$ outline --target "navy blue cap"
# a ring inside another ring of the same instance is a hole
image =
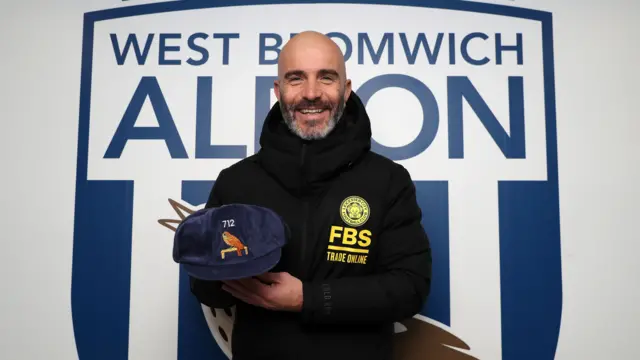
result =
[[[214,208],[201,209],[187,216],[177,227],[174,238],[173,258],[176,263],[182,264],[187,273],[196,278],[206,280],[230,280],[255,276],[268,271],[277,265],[281,256],[281,249],[287,242],[290,230],[280,216],[270,209],[254,205],[238,204],[230,204]]]

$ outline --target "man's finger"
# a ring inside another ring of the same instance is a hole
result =
[[[223,286],[227,286],[227,287],[239,292],[246,294],[252,293],[253,292],[251,288],[247,287],[244,283],[238,280],[233,280],[235,281],[225,281]]]
[[[257,293],[256,285],[252,282],[256,280],[254,280],[249,278],[244,278],[246,279],[239,279],[235,280],[225,281],[223,283],[229,286],[242,291],[250,293]]]
[[[271,284],[278,281],[279,275],[280,274],[276,273],[266,272],[268,273],[264,273],[257,276],[255,277],[257,278],[261,281],[268,284]]]
[[[226,291],[238,299],[244,302],[252,305],[265,307],[266,303],[265,303],[264,299],[253,293],[249,292],[245,289],[241,287],[236,287],[236,285],[229,285],[223,284],[222,289]]]
[[[241,301],[252,305],[258,306],[258,304],[256,300],[251,298],[240,292],[235,291],[234,289],[228,288],[229,289],[225,289],[225,291],[228,291],[232,296]]]
[[[251,278],[242,279],[233,281],[226,282],[224,283],[233,288],[237,291],[245,294],[245,296],[256,296],[260,298],[260,300],[266,303],[269,303],[272,296],[272,292],[270,286],[263,283],[256,279]]]
[[[269,289],[269,285],[265,284],[258,280],[251,278],[244,279],[238,280],[243,288],[247,289],[247,291],[260,295],[262,297],[266,297],[268,293]]]

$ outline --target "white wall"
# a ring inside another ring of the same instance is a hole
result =
[[[640,53],[636,45],[639,26],[633,23],[640,8],[640,3],[630,0],[532,1],[496,1],[492,2],[552,12],[553,28],[562,272],[562,320],[555,359],[640,359],[640,352],[635,342],[640,333],[635,305],[640,299],[636,283],[638,239],[636,224],[640,214],[640,172],[637,157],[640,151],[636,136],[640,131],[636,107],[640,77],[636,66]],[[1,100],[3,175],[2,179],[4,211],[0,217],[3,227],[3,295],[0,301],[0,355],[7,359],[77,359],[76,344],[71,314],[71,283],[74,237],[74,224],[83,16],[85,12],[129,5],[134,1],[97,0],[56,2],[46,1],[3,2],[0,12]],[[501,347],[471,329],[482,315],[474,312],[473,300],[452,299],[452,331],[470,342],[472,355],[494,358]],[[103,106],[95,116],[120,115],[134,86],[126,93],[115,88],[94,89],[93,97],[114,98],[91,106]],[[231,140],[213,138],[229,144],[240,141],[252,146],[252,109],[239,135]],[[474,273],[463,267],[452,273],[452,289],[463,290]],[[406,161],[414,176],[425,180],[452,177],[451,173],[423,174],[419,163]],[[285,30],[280,18],[264,18],[261,32]],[[92,171],[94,176],[112,176],[117,169],[98,161]],[[470,243],[461,242],[451,249],[452,263],[463,258]],[[545,163],[532,162],[517,170],[507,170],[507,177],[515,177]],[[130,354],[149,355],[160,350],[134,343]],[[451,215],[451,235],[465,231],[452,225],[465,215],[463,210]],[[488,301],[493,309],[499,308],[495,295],[488,290],[477,296]],[[169,233],[151,225],[137,230],[171,238]],[[206,178],[211,174],[194,164],[192,177]],[[171,187],[147,191],[169,191],[158,195],[160,207],[165,205]],[[370,68],[353,71],[358,80],[377,71]],[[383,142],[382,122],[374,120],[374,134]],[[410,134],[396,133],[387,141],[410,141]],[[138,156],[161,153],[162,148],[139,149]],[[497,257],[495,243],[488,242],[484,249],[489,256]],[[173,306],[172,302],[151,304],[148,311]],[[132,87],[143,72],[131,67]],[[437,165],[456,171],[449,161],[434,160]],[[501,113],[508,114],[505,105],[500,105],[498,92],[494,101]],[[532,139],[531,150],[543,145],[543,138]],[[90,146],[103,153],[104,144],[94,142]],[[111,59],[95,58],[96,64],[104,62],[109,69]],[[357,30],[357,26],[346,21],[343,28]],[[212,172],[230,162],[217,161]],[[104,124],[98,135],[113,131]],[[149,216],[172,216],[167,211]],[[459,171],[479,170],[470,165]],[[175,323],[172,312],[166,323]],[[155,288],[156,296],[167,289]],[[534,65],[523,71],[536,72]],[[140,307],[147,299],[138,297]],[[462,189],[450,196],[463,195]],[[380,106],[376,113],[387,113]],[[395,51],[402,51],[398,41]],[[388,21],[407,22],[400,18]],[[252,68],[253,74],[264,71]]]

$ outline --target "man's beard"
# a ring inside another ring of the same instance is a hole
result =
[[[344,92],[341,93],[338,103],[334,105],[328,102],[303,100],[297,103],[287,104],[283,103],[284,95],[280,90],[280,109],[285,123],[290,130],[299,137],[305,140],[316,140],[324,138],[332,131],[340,120],[343,114],[345,106],[344,96]],[[307,127],[301,126],[299,122],[294,120],[296,110],[310,107],[325,109],[329,110],[332,114],[329,118],[328,122],[325,126],[320,120],[316,121],[306,122]]]

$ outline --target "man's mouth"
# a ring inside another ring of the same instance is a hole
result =
[[[300,109],[299,112],[301,112],[303,114],[317,114],[322,112],[326,109]]]

